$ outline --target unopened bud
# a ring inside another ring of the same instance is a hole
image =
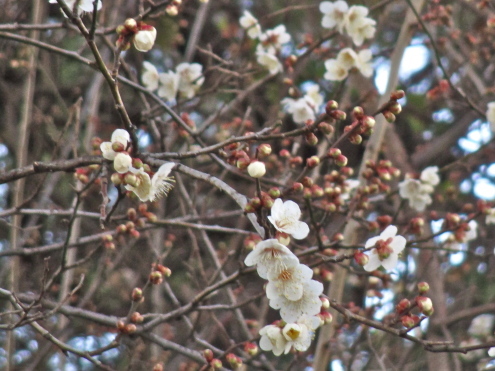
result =
[[[149,279],[151,283],[155,285],[159,284],[163,282],[163,275],[158,271],[154,271],[150,273]]]
[[[132,18],[130,18],[125,20],[124,25],[126,28],[132,31],[137,31],[137,22]]]
[[[113,173],[110,178],[111,182],[115,185],[117,186],[122,184],[122,179],[120,174],[118,173]]]
[[[362,252],[356,252],[354,255],[354,259],[358,265],[362,266],[366,265],[369,261],[369,256]]]
[[[402,325],[407,328],[411,328],[415,326],[416,325],[416,321],[415,320],[412,316],[408,315],[404,315],[403,317],[402,315],[401,321]]]
[[[306,141],[309,145],[314,146],[318,144],[318,140],[317,136],[314,133],[310,132],[305,135],[305,137]]]
[[[270,145],[271,144],[262,143],[258,148],[258,152],[263,155],[266,156],[270,155],[272,153],[272,149]]]
[[[338,102],[335,101],[335,100],[331,100],[327,102],[325,108],[327,114],[331,116],[332,111],[334,111],[338,109]]]
[[[306,176],[301,179],[301,184],[302,182],[303,186],[309,188],[313,186],[314,182],[312,178]]]
[[[364,111],[362,107],[358,106],[356,106],[355,108],[354,106],[352,113],[355,119],[358,120],[362,119],[364,116]]]
[[[344,111],[338,110],[334,110],[336,111],[332,111],[330,115],[331,117],[337,120],[345,120],[346,118],[346,113]]]
[[[131,322],[136,323],[142,323],[144,319],[144,317],[138,312],[133,312],[131,315],[130,320]]]
[[[411,304],[409,300],[407,299],[403,299],[397,304],[396,309],[397,313],[402,313],[410,309],[411,308]]]
[[[328,156],[334,158],[336,158],[342,154],[340,149],[338,148],[332,148],[328,150]]]
[[[142,300],[143,296],[143,293],[141,288],[134,288],[132,292],[131,297],[132,301],[138,302],[138,301]]]
[[[203,352],[203,356],[207,362],[211,362],[212,361],[214,356],[213,351],[209,349],[205,349]]]
[[[363,124],[369,128],[373,128],[374,127],[376,123],[375,119],[371,116],[365,116],[363,120]]]
[[[244,351],[251,356],[256,356],[259,350],[258,347],[255,343],[247,342],[244,346]]]
[[[387,110],[382,113],[387,122],[392,123],[394,123],[396,120],[396,116],[391,112]]]
[[[309,168],[313,168],[319,165],[320,164],[320,160],[318,156],[312,156],[306,160],[306,166]]]
[[[390,100],[397,100],[401,99],[405,97],[405,92],[402,90],[398,90],[393,92],[392,92],[390,96]]]
[[[348,158],[343,155],[340,155],[335,158],[335,163],[339,166],[346,166],[348,162]]]
[[[268,193],[270,196],[271,197],[275,199],[280,197],[281,196],[281,192],[279,188],[277,187],[273,187],[269,189]]]
[[[424,294],[428,292],[430,288],[428,283],[423,281],[423,282],[418,283],[417,287],[420,294]]]
[[[418,306],[418,307],[422,313],[428,316],[429,316],[434,313],[432,312],[434,311],[432,302],[430,298],[422,296],[418,296],[417,298],[416,296],[416,302]]]
[[[318,128],[322,133],[326,135],[330,135],[333,134],[334,130],[333,126],[331,124],[324,122],[322,122],[318,124]]]
[[[291,187],[293,191],[298,192],[302,191],[304,189],[304,185],[303,184],[299,182],[294,182],[296,183],[293,183],[292,187]]]
[[[358,145],[362,143],[362,136],[358,134],[348,137],[351,144]]]
[[[388,106],[388,110],[395,115],[401,113],[402,109],[402,108],[400,104],[401,103],[395,102]]]
[[[210,362],[210,366],[214,369],[212,370],[220,370],[222,367],[222,362],[218,359],[214,359]]]
[[[264,163],[260,161],[252,161],[247,168],[248,173],[251,177],[255,178],[259,178],[265,175],[266,171],[266,168]]]

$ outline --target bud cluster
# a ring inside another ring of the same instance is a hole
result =
[[[363,176],[367,181],[368,185],[362,189],[362,192],[369,195],[374,194],[381,192],[385,192],[386,193],[390,192],[390,186],[385,183],[400,176],[400,170],[392,166],[392,162],[388,160],[381,160],[377,163],[374,161],[371,160],[367,161],[365,170],[363,172]]]
[[[398,90],[391,93],[389,102],[385,106],[385,108],[381,110],[381,112],[385,118],[389,123],[393,123],[396,119],[396,115],[397,115],[403,110],[398,100],[405,97],[405,92],[402,90]]]
[[[156,285],[157,285],[163,282],[163,278],[165,277],[167,278],[171,276],[172,272],[169,268],[164,266],[160,264],[153,263],[152,266],[152,270],[149,276],[149,280],[151,284]]]
[[[124,51],[129,49],[132,42],[136,50],[144,52],[149,51],[153,47],[156,37],[156,29],[152,26],[140,21],[138,22],[132,18],[128,18],[122,25],[117,26],[116,30],[118,37],[116,45],[119,49]]]
[[[262,208],[269,209],[273,206],[274,202],[274,200],[270,195],[269,193],[265,192],[261,192],[261,197],[255,197],[250,200],[249,201],[246,205],[244,209],[245,213],[253,213]]]
[[[334,170],[324,176],[324,184],[323,188],[324,198],[322,202],[322,207],[328,212],[336,212],[340,211],[345,202],[350,197],[348,197],[351,190],[350,183],[346,180],[354,173],[352,168],[343,166],[339,171]],[[341,151],[336,148],[334,153],[338,154]]]
[[[412,302],[404,297],[396,306],[395,311],[398,320],[402,325],[408,329],[418,326],[423,318],[422,315],[428,317],[434,313],[434,308],[431,299],[428,297],[424,296],[429,290],[429,285],[425,282],[420,282],[417,286],[419,293]],[[413,314],[412,312],[416,308],[419,310],[420,314]]]

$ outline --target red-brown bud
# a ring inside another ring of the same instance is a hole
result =
[[[423,281],[423,282],[418,283],[417,287],[420,294],[424,294],[428,292],[430,288],[428,283]]]
[[[306,166],[309,168],[313,168],[319,165],[320,164],[320,160],[318,156],[312,156],[309,158],[307,158],[306,162]]]
[[[133,289],[131,296],[132,301],[133,301],[137,302],[142,300],[143,296],[143,293],[141,288],[137,288],[137,287]]]
[[[356,252],[354,255],[354,259],[358,265],[362,266],[366,265],[369,261],[369,256],[362,252]]]

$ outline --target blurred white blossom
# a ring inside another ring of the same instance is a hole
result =
[[[247,32],[248,36],[252,39],[256,39],[260,37],[262,31],[258,21],[249,11],[245,10],[242,17],[241,17],[239,21],[241,26],[245,29],[247,30]]]
[[[325,1],[321,2],[319,6],[320,11],[324,15],[321,22],[323,28],[329,28],[337,27],[338,31],[342,34],[346,21],[346,16],[349,8],[347,3],[343,0],[339,0],[335,2]]]
[[[147,61],[143,61],[143,71],[141,77],[142,82],[143,84],[148,90],[153,91],[157,89],[158,88],[159,80],[159,74],[157,68],[151,63]]]
[[[179,81],[179,85],[178,89],[182,96],[188,99],[192,98],[196,93],[204,82],[204,78],[202,75],[202,65],[197,63],[181,63],[176,67],[176,71],[180,78]]]
[[[178,74],[172,71],[167,71],[159,74],[159,78],[160,86],[157,93],[159,96],[167,101],[171,101],[175,99],[179,88],[179,80],[180,78]]]

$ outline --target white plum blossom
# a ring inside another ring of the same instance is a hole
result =
[[[397,226],[390,225],[379,236],[368,239],[365,245],[367,249],[371,248],[373,249],[363,252],[368,256],[369,260],[363,267],[366,271],[373,271],[382,266],[388,270],[394,269],[397,265],[399,253],[406,247],[406,240],[403,236],[397,235]]]
[[[487,212],[485,222],[487,224],[495,224],[495,208],[490,208]]]
[[[298,319],[297,323],[287,323],[282,330],[283,335],[287,341],[285,348],[285,353],[289,353],[288,352],[292,346],[296,351],[306,351],[309,347],[314,336],[314,331],[319,327],[321,322],[319,318],[315,316],[304,316]]]
[[[488,349],[488,355],[491,357],[495,357],[495,347],[492,347]]]
[[[348,66],[344,65],[336,59],[329,59],[324,62],[326,71],[324,75],[324,79],[331,81],[342,81],[347,78],[349,70]]]
[[[123,174],[128,172],[132,165],[132,159],[130,155],[126,152],[120,152],[115,155],[113,166],[114,164],[114,169],[119,173]]]
[[[279,309],[282,319],[287,322],[297,322],[297,320],[303,316],[314,316],[321,312],[321,301],[319,297],[323,291],[323,284],[314,280],[308,280],[303,283],[303,294],[299,300],[290,300],[283,295],[282,293],[269,299],[269,305],[274,309]]]
[[[409,205],[416,210],[421,212],[425,210],[426,206],[432,203],[432,199],[430,195],[433,191],[433,188],[430,184],[421,182],[420,180],[410,178],[406,178],[405,180],[399,183],[399,194],[401,198],[409,200]]]
[[[438,166],[432,166],[426,168],[421,172],[420,179],[422,182],[430,184],[431,186],[435,186],[439,184],[440,182],[440,178],[438,174],[439,169]]]
[[[303,294],[303,284],[311,279],[313,275],[313,270],[304,264],[301,264],[287,268],[278,274],[271,271],[267,273],[269,281],[266,287],[266,294],[269,299],[274,298],[282,294],[288,299],[293,301],[301,298]]]
[[[149,51],[153,47],[156,37],[157,32],[155,28],[151,26],[147,25],[146,29],[139,30],[133,37],[133,42],[134,46],[138,51],[145,52]]]
[[[468,329],[468,333],[473,336],[482,337],[487,337],[493,334],[493,331],[492,331],[495,320],[495,316],[492,314],[482,314],[473,318],[473,319]]]
[[[241,26],[245,29],[247,30],[247,32],[248,36],[252,39],[256,39],[260,37],[262,31],[258,21],[249,11],[245,10],[242,17],[241,17],[239,21]]]
[[[306,99],[311,99],[312,103],[313,101],[315,111],[318,111],[320,106],[323,104],[324,100],[323,96],[320,93],[320,89],[319,85],[315,84],[308,88],[306,93],[305,95]]]
[[[136,169],[131,167],[129,170],[137,177],[138,181],[135,186],[128,184],[124,187],[129,191],[134,192],[139,199],[143,202],[149,201],[152,202],[156,200],[162,196],[167,194],[173,187],[172,183],[174,182],[173,178],[168,176],[175,165],[173,162],[167,162],[160,166],[160,167],[151,179],[149,175],[142,168]]]
[[[359,71],[362,75],[368,78],[372,76],[373,74],[373,69],[371,61],[372,61],[372,53],[370,49],[363,49],[358,52],[357,57],[355,64],[355,66]]]
[[[306,238],[309,233],[309,227],[305,222],[299,221],[301,214],[299,206],[294,202],[289,200],[284,203],[281,198],[277,198],[274,203],[271,209],[271,215],[267,217],[278,231],[289,234],[294,238],[299,240]]]
[[[141,79],[143,84],[148,90],[153,91],[157,89],[158,88],[159,80],[159,74],[157,68],[151,63],[147,61],[143,61],[143,72],[141,76]]]
[[[324,14],[321,23],[322,27],[331,29],[329,28],[337,27],[338,31],[342,34],[346,21],[346,17],[348,10],[348,4],[342,0],[335,1],[337,2],[324,1],[320,3],[319,8],[320,12]]]
[[[371,77],[373,73],[372,62],[371,64],[372,56],[372,52],[368,49],[364,49],[356,53],[352,48],[344,48],[339,53],[336,59],[330,59],[325,62],[325,66],[327,71],[324,76],[325,79],[332,81],[341,81],[345,79],[352,68],[356,68],[364,77]]]
[[[267,68],[272,75],[277,74],[283,71],[283,67],[277,56],[275,54],[275,48],[270,48],[266,49],[259,45],[258,45],[256,50],[257,62],[264,67]]]
[[[488,122],[490,123],[490,125],[492,132],[495,132],[495,101],[493,102],[489,102],[487,105],[486,117]]]
[[[179,80],[180,78],[178,74],[172,71],[167,71],[159,74],[160,87],[157,92],[159,96],[167,101],[171,101],[175,99],[179,88]]]
[[[114,160],[117,154],[111,147],[117,142],[125,151],[130,141],[130,135],[126,130],[122,129],[116,129],[112,134],[110,142],[101,142],[100,149],[104,158],[110,160]]]
[[[93,12],[94,6],[93,4],[93,0],[80,0],[78,4],[78,7],[79,11],[84,12]],[[68,7],[72,10],[73,10],[76,0],[64,0]],[[97,10],[101,10],[102,4],[101,0],[98,0],[97,6]],[[57,0],[49,0],[49,3],[57,3]]]
[[[293,121],[298,124],[302,124],[309,120],[314,120],[315,116],[314,101],[306,96],[298,99],[288,98],[284,98],[281,102],[284,106],[284,108],[288,113],[292,115]]]
[[[285,246],[279,243],[277,239],[270,239],[259,242],[256,246],[255,249],[248,254],[243,262],[248,266],[252,266],[256,265],[258,274],[262,278],[267,279],[269,274],[277,276],[281,274],[284,271],[291,267],[297,266],[299,263],[299,259]]]
[[[264,163],[260,161],[253,161],[248,165],[247,170],[249,175],[254,178],[259,178],[265,175],[266,171],[266,167]]]
[[[375,24],[376,26],[376,21],[372,19],[367,17],[369,9],[365,7],[360,5],[355,5],[350,7],[346,15],[345,26],[347,32],[352,39],[354,44],[357,46],[361,46],[365,39],[369,39],[373,38],[376,31]]]
[[[176,67],[176,71],[180,78],[179,81],[179,85],[178,89],[182,96],[188,99],[192,98],[196,93],[204,82],[204,78],[202,74],[202,65],[197,63],[181,63]]]
[[[264,33],[259,36],[261,43],[265,48],[271,46],[278,50],[281,49],[282,45],[290,42],[291,38],[290,34],[287,33],[285,25],[279,25],[272,29],[268,30]]]
[[[286,351],[287,340],[283,334],[282,330],[279,326],[273,325],[268,325],[260,329],[259,333],[261,337],[259,344],[260,344],[260,348],[266,351],[271,351],[277,356],[281,355],[282,353],[290,351],[290,345]]]

